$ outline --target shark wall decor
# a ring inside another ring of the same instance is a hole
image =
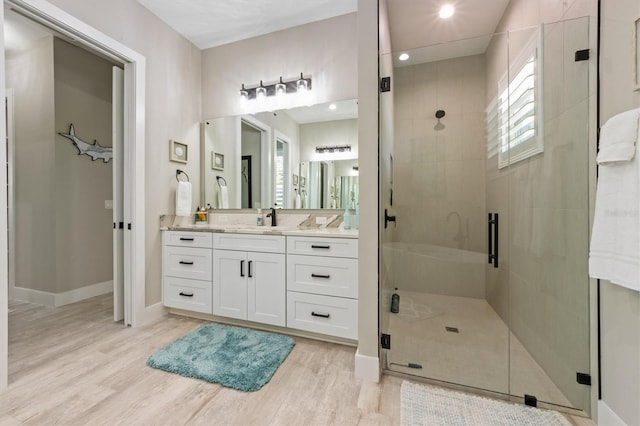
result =
[[[73,144],[78,150],[78,155],[87,155],[91,157],[92,161],[99,159],[102,159],[104,163],[108,163],[112,159],[113,155],[112,148],[100,146],[95,139],[93,144],[84,141],[76,136],[73,124],[71,122],[69,132],[67,134],[59,132],[58,134],[71,140]]]

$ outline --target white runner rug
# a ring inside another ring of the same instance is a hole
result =
[[[571,426],[570,422],[560,413],[482,397],[440,388],[415,384],[404,380],[401,386],[401,425],[417,425],[444,426],[463,425],[473,426],[486,425],[525,426],[529,425],[542,426]]]

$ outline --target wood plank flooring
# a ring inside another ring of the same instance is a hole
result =
[[[132,329],[112,321],[112,300],[109,295],[58,308],[52,308],[12,301],[9,307],[9,388],[0,394],[0,425],[47,425],[52,424],[75,425],[184,425],[390,425],[399,424],[401,378],[384,376],[380,384],[363,383],[353,378],[354,348],[296,337],[296,346],[267,385],[257,392],[246,393],[150,368],[145,365],[147,357],[157,349],[199,326],[203,321],[175,316],[170,316],[146,326]]]

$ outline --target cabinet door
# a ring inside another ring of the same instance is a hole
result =
[[[213,314],[238,319],[247,319],[247,286],[248,264],[246,252],[222,250],[213,250],[213,303],[212,310]]]
[[[247,273],[248,277],[248,319],[257,322],[280,326],[286,326],[286,289],[285,266],[285,255],[268,253],[248,253],[249,260]]]

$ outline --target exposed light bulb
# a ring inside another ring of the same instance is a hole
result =
[[[244,84],[242,84],[242,87],[239,93],[240,95],[240,103],[241,107],[245,108],[248,102],[249,96],[248,98],[248,93],[245,89]]]
[[[304,79],[303,74],[302,72],[300,75],[300,79],[297,80],[296,85],[297,90],[299,93],[306,92],[308,88],[307,81]]]
[[[408,60],[410,56],[406,53],[401,53],[403,54],[400,54],[398,58],[400,61],[404,61]]]
[[[449,18],[454,15],[455,10],[452,4],[446,4],[441,7],[439,14],[440,18],[445,19]]]
[[[275,86],[275,90],[276,96],[280,97],[286,95],[286,86],[283,81],[282,77],[280,77],[280,81]]]
[[[256,88],[256,98],[260,100],[264,100],[265,99],[267,95],[267,91],[263,84],[262,79],[260,82],[260,86]]]

